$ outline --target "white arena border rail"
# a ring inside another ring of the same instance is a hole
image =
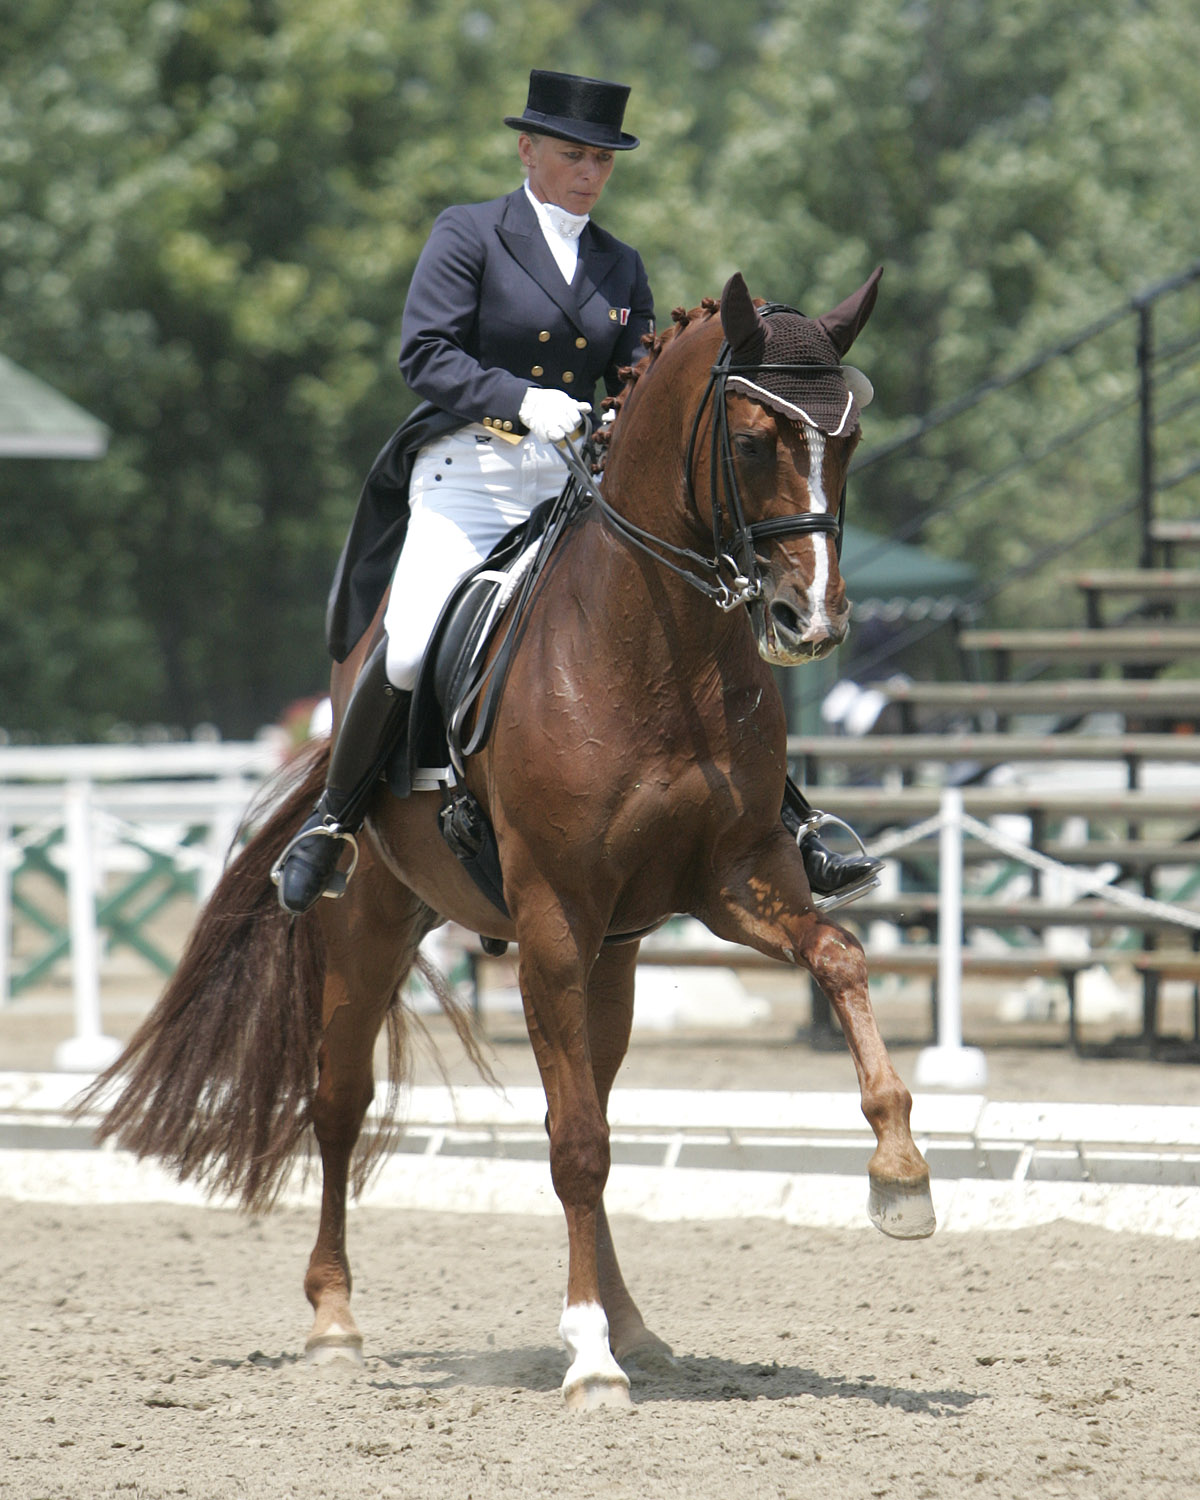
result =
[[[0,747],[0,1006],[7,1000],[10,881],[21,843],[12,834],[14,824],[24,827],[30,840],[59,825],[65,830],[75,1034],[60,1046],[54,1062],[65,1071],[96,1072],[118,1055],[119,1043],[103,1034],[100,1009],[99,944],[96,921],[97,851],[130,835],[199,873],[202,893],[214,885],[239,822],[262,782],[282,764],[279,744],[265,740],[241,743],[193,742],[152,746]],[[1055,861],[966,814],[960,788],[944,788],[938,814],[873,842],[869,852],[883,859],[937,831],[939,835],[938,1043],[919,1054],[915,1076],[917,1087],[978,1088],[987,1080],[983,1052],[962,1045],[961,905],[964,833],[1010,858],[1066,880],[1078,895],[1101,892],[1109,902],[1200,930],[1200,912],[1148,899],[1110,885],[1105,879]],[[208,821],[210,834],[202,849],[181,845],[163,830],[171,825]]]
[[[102,1031],[100,1003],[100,946],[96,915],[100,852],[127,841],[169,856],[178,868],[196,871],[202,897],[215,885],[241,819],[263,780],[281,767],[280,745],[264,740],[252,742],[186,742],[157,744],[54,747],[0,747],[0,1006],[9,999],[11,908],[11,882],[25,848],[61,827],[64,831],[63,863],[67,889],[75,1034],[60,1046],[55,1064],[67,1071],[96,1071],[116,1057],[120,1045]],[[206,823],[209,832],[203,846],[189,847],[173,836],[173,827]]]
[[[1200,1239],[1200,1107],[996,1102],[977,1095],[916,1095],[913,1134],[930,1161],[939,1227],[944,1231],[1005,1230],[1066,1218],[1117,1231]],[[605,1198],[610,1210],[659,1221],[764,1217],[811,1228],[867,1228],[865,1164],[874,1143],[855,1094],[617,1089],[610,1107],[614,1164]],[[471,1088],[413,1088],[401,1101],[407,1131],[361,1199],[365,1207],[472,1213],[559,1214],[551,1186],[543,1127],[544,1099],[538,1088]],[[200,1190],[112,1148],[89,1149],[90,1125],[69,1122],[65,1110],[85,1081],[75,1076],[0,1073],[0,1197],[43,1203],[210,1203]],[[284,1205],[314,1207],[320,1201],[315,1175],[300,1168],[280,1199]]]
[[[870,853],[881,860],[938,831],[939,837],[938,967],[938,1021],[936,1045],[920,1052],[914,1082],[923,1087],[974,1088],[986,1082],[986,1061],[981,1050],[962,1045],[962,939],[963,835],[967,834],[1014,861],[1063,878],[1074,888],[1074,900],[1084,894],[1102,894],[1109,902],[1200,931],[1200,912],[1150,899],[1115,887],[1102,877],[1070,867],[997,832],[965,811],[960,788],[943,788],[938,813],[906,829],[880,838],[867,846]]]

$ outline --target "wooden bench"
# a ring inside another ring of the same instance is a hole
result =
[[[1200,953],[1094,949],[1084,955],[1067,955],[1032,946],[992,953],[964,947],[961,952],[963,976],[1020,980],[1040,978],[1062,981],[1068,1001],[1067,1042],[1076,1051],[1081,1050],[1077,1011],[1077,982],[1080,974],[1096,966],[1131,968],[1143,977],[1143,1031],[1136,1043],[1151,1052],[1157,1043],[1159,985],[1164,978],[1189,982],[1195,987],[1192,1012],[1194,1041],[1200,1045]],[[675,968],[721,968],[744,972],[782,970],[787,966],[752,949],[729,945],[704,948],[674,949],[649,942],[639,952],[639,965]],[[930,944],[916,944],[884,949],[866,948],[870,976],[893,975],[929,981],[932,1036],[937,1032],[937,983],[940,961],[937,947]],[[812,1041],[819,1046],[837,1036],[828,1000],[810,980],[812,999]],[[475,1009],[479,1013],[480,976],[488,964],[510,960],[497,960],[476,951],[469,954],[475,991]]]
[[[1044,821],[1047,817],[1081,817],[1091,821],[1121,821],[1135,824],[1160,819],[1189,823],[1200,820],[1200,786],[1196,791],[1177,789],[1149,790],[1052,790],[1017,787],[970,786],[961,788],[965,811],[979,819],[1001,814],[1024,814]],[[893,789],[865,786],[829,788],[830,796],[821,798],[828,811],[865,825],[877,827],[916,822],[938,811],[943,793],[936,787],[902,787]]]
[[[1011,900],[964,896],[961,900],[964,927],[983,927],[993,931],[1022,927],[1041,932],[1050,927],[1127,928],[1158,932],[1179,930],[1179,924],[1165,916],[1136,911],[1116,903],[1090,898],[1067,904],[1052,904],[1029,899]],[[855,924],[883,921],[903,927],[918,925],[936,929],[939,913],[939,898],[935,892],[906,892],[890,898],[867,895],[842,912],[844,919]]]
[[[914,682],[892,679],[869,686],[900,707],[905,734],[915,729],[916,710],[991,715],[1002,725],[1017,716],[1044,715],[1077,718],[1095,712],[1116,712],[1143,720],[1184,719],[1190,721],[1200,720],[1200,679],[1138,680],[1074,679],[1018,683]]]
[[[1066,664],[1103,663],[1152,665],[1168,664],[1200,654],[1200,627],[1188,625],[1146,625],[1080,629],[970,629],[959,632],[958,643],[963,650],[990,651],[996,655],[998,676],[1007,679],[1012,657],[1019,656],[1048,659]]]
[[[1164,542],[1176,542],[1200,544],[1200,519],[1192,519],[1156,518],[1150,522],[1150,535],[1153,540]]]
[[[1151,520],[1149,527],[1149,539],[1162,548],[1165,561],[1169,567],[1173,560],[1175,547],[1200,545],[1200,520],[1160,518]]]
[[[861,737],[798,735],[788,737],[787,749],[790,762],[802,764],[805,783],[817,786],[824,765],[910,768],[922,762],[935,763],[973,762],[983,767],[1019,762],[1061,762],[1066,761],[1125,762],[1129,787],[1135,787],[1141,766],[1146,763],[1200,763],[1200,734],[1036,735],[975,733],[917,734]]]
[[[1200,569],[1135,569],[1099,568],[1072,575],[1071,580],[1078,589],[1123,594],[1145,598],[1166,599],[1189,594],[1200,594]]]
[[[1200,1045],[1200,953],[1093,949],[1085,955],[1066,955],[1041,948],[1015,948],[998,953],[962,948],[961,957],[963,977],[1023,980],[1038,978],[1062,981],[1067,998],[1067,1042],[1076,1053],[1082,1050],[1077,1011],[1077,982],[1080,974],[1096,966],[1132,968],[1143,979],[1143,1030],[1134,1043],[1138,1050],[1153,1051],[1158,1042],[1159,985],[1164,978],[1192,983],[1194,987],[1192,1011],[1193,1042]],[[933,944],[917,944],[888,949],[865,949],[870,976],[892,975],[929,981],[932,1036],[937,1033],[937,981],[941,956]],[[672,967],[720,967],[734,970],[757,971],[780,968],[779,963],[753,950],[736,948],[676,951],[644,947],[639,955],[639,964]],[[837,1034],[828,1000],[810,980],[812,999],[812,1039],[816,1045],[828,1044]]]
[[[1169,840],[1109,839],[1103,837],[1080,845],[1059,840],[1045,840],[1038,845],[1039,851],[1063,864],[1090,869],[1113,863],[1129,871],[1152,871],[1158,868],[1195,867],[1200,864],[1200,842],[1180,842]],[[935,836],[907,845],[891,857],[899,862],[935,866],[940,856],[939,842]],[[962,850],[963,864],[1016,863],[1005,855],[973,839],[966,839]],[[853,908],[848,908],[848,914],[853,916]]]
[[[1128,869],[1151,870],[1160,867],[1195,865],[1200,861],[1200,842],[1181,842],[1165,840],[1099,839],[1083,845],[1072,844],[1057,840],[1047,840],[1039,847],[1048,857],[1069,865],[1092,866],[1114,863]]]
[[[1110,595],[1138,598],[1148,603],[1170,604],[1192,596],[1200,596],[1200,569],[1093,569],[1073,576],[1070,580],[1083,594],[1088,627],[1097,628],[1102,626],[1101,598]]]
[[[1159,1015],[1162,980],[1189,982],[1193,987],[1191,1014],[1192,1034],[1189,1055],[1200,1061],[1200,954],[1175,951],[1092,949],[1087,955],[1073,956],[1041,949],[1014,949],[1004,953],[985,953],[966,948],[961,951],[963,976],[1025,980],[1036,978],[1061,980],[1067,997],[1067,1042],[1076,1053],[1084,1051],[1079,1031],[1077,985],[1080,974],[1096,966],[1132,968],[1142,979],[1142,1030],[1127,1050],[1152,1055],[1163,1040],[1159,1034]],[[874,976],[889,974],[928,979],[930,986],[931,1034],[936,1035],[939,956],[935,946],[917,945],[879,951],[867,949],[868,971]],[[833,1024],[827,1001],[813,984],[813,1030]]]
[[[1105,829],[1099,847],[1115,846],[1117,834],[1127,843],[1142,844],[1149,824],[1158,824],[1159,837],[1144,841],[1167,851],[1166,862],[1188,862],[1190,850],[1180,837],[1193,835],[1200,826],[1200,794],[1179,790],[1147,791],[1047,791],[1014,787],[969,786],[961,789],[965,812],[981,820],[1001,814],[1028,816],[1030,823],[1029,846],[1069,863],[1084,847],[1050,840],[1049,833],[1056,823],[1066,818],[1082,818],[1094,836],[1098,824]],[[938,812],[942,796],[939,788],[905,787],[894,789],[850,786],[822,789],[818,802],[825,810],[847,820],[870,845],[873,839],[897,826],[912,825]],[[971,864],[1008,857],[968,833],[963,840],[963,861]],[[918,845],[905,846],[891,857],[908,862],[933,854],[933,837]],[[1142,868],[1152,869],[1155,861],[1148,849]],[[1040,888],[1038,872],[1034,871],[1034,889]]]
[[[802,778],[814,803],[844,816],[865,818],[885,813],[892,792],[885,788],[873,789],[879,801],[863,806],[860,787],[839,786],[822,780],[822,766],[895,768],[906,778],[912,766],[925,762],[963,762],[983,768],[1009,762],[1125,761],[1128,789],[1135,792],[1145,764],[1200,764],[1200,735],[1005,735],[992,734],[924,735],[850,738],[835,736],[791,736],[788,740],[789,761],[801,763]],[[1111,862],[1151,875],[1157,866],[1186,865],[1200,859],[1200,843],[1173,838],[1102,837],[1083,845],[1045,838],[1045,825],[1056,809],[1039,805],[1023,808],[1033,818],[1036,847],[1050,857],[1067,864],[1092,867]],[[936,835],[905,847],[895,858],[907,862],[936,862],[939,847]],[[1005,857],[970,837],[962,844],[965,864],[999,861]],[[921,803],[899,802],[893,811],[916,818],[933,810],[933,791]],[[988,788],[962,787],[967,807],[977,816],[988,815],[979,798]],[[1200,819],[1195,827],[1182,830],[1187,836],[1200,830]],[[1134,804],[1134,812],[1146,812],[1146,804]],[[1079,812],[1077,799],[1069,810]]]

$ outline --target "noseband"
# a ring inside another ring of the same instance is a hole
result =
[[[732,375],[756,377],[776,372],[817,375],[837,372],[841,366],[821,363],[733,364],[731,347],[726,340],[721,346],[692,425],[685,468],[688,498],[695,504],[694,470],[700,431],[707,408],[714,407],[710,444],[710,491],[714,556],[710,558],[657,537],[612,510],[567,440],[569,467],[612,524],[630,541],[713,600],[724,612],[762,600],[763,582],[757,550],[760,543],[785,536],[825,533],[834,536],[837,556],[841,557],[846,491],[844,484],[836,513],[801,513],[748,523],[738,481],[729,428],[726,384]],[[784,304],[770,304],[760,309],[761,317],[783,312],[799,316],[796,310]]]

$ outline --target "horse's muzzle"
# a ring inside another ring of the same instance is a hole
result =
[[[766,603],[762,613],[762,627],[759,632],[759,652],[770,664],[783,666],[796,665],[820,659],[836,648],[847,637],[849,625],[849,607],[845,606],[835,614],[829,614],[825,608],[802,608],[782,597],[777,596]]]

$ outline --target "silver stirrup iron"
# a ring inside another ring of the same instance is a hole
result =
[[[271,869],[269,878],[274,886],[278,887],[281,883],[283,866],[293,849],[303,841],[315,836],[327,837],[341,841],[348,845],[352,853],[351,861],[347,870],[334,872],[321,894],[323,898],[338,899],[344,895],[349,881],[355,871],[359,857],[359,848],[355,835],[330,824],[321,824],[309,829],[300,831],[290,840]]]
[[[813,895],[813,904],[816,909],[826,911],[837,909],[858,899],[880,885],[879,874],[871,874],[835,893],[824,896]],[[830,813],[813,810],[797,831],[795,838],[798,847],[805,836],[828,824],[839,826],[854,840],[863,856],[871,857],[862,840],[853,827],[840,818]]]

